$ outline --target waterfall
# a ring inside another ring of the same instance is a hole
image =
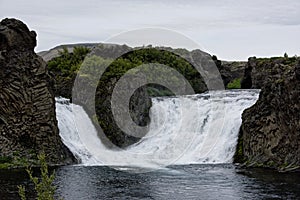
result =
[[[152,98],[152,106],[150,110],[150,122],[148,134],[137,143],[125,149],[110,149],[105,146],[97,136],[97,132],[88,116],[82,107],[77,105],[71,104],[67,99],[59,98],[56,99],[56,109],[60,135],[64,143],[79,160],[85,165],[97,165],[130,166],[147,167],[173,165],[215,163],[230,163],[234,154],[241,122],[241,115],[244,110],[254,104],[258,98],[259,90],[226,90],[186,96],[172,97],[162,97]]]

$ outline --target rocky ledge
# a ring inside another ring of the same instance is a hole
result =
[[[236,162],[244,162],[247,166],[260,167],[268,167],[283,171],[298,169],[300,166],[300,92],[300,61],[294,56],[293,58],[260,59],[250,58],[245,71],[245,76],[241,86],[248,88],[261,88],[261,92],[258,101],[250,108],[244,111],[242,118],[243,122],[240,131],[239,142],[235,159]]]
[[[46,64],[41,57],[38,56],[33,52],[36,45],[36,33],[29,30],[25,24],[18,20],[14,19],[5,19],[0,22],[0,164],[7,164],[12,163],[15,165],[21,165],[25,162],[35,163],[36,159],[36,155],[43,151],[46,155],[47,159],[50,164],[65,164],[73,162],[74,158],[68,149],[64,146],[59,135],[55,111],[55,101],[52,89],[52,81],[47,71]]]

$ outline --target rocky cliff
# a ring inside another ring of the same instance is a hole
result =
[[[240,131],[240,136],[237,154],[235,158],[237,162],[245,162],[249,166],[259,166],[275,168],[281,170],[294,169],[300,166],[300,86],[300,62],[294,57],[292,58],[284,58],[262,59],[250,58],[245,71],[245,75],[242,85],[247,88],[261,88],[261,92],[257,103],[250,108],[244,111],[242,118],[243,122]]]
[[[52,90],[53,82],[48,73],[46,65],[42,58],[38,56],[33,52],[36,45],[36,33],[29,30],[25,24],[18,20],[14,19],[5,19],[0,22],[0,157],[4,158],[8,161],[12,161],[17,157],[34,162],[37,153],[44,151],[50,164],[63,164],[73,162],[73,156],[61,141],[58,131],[55,109],[55,102]]]

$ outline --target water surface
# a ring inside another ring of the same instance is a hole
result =
[[[55,182],[58,188],[56,195],[62,197],[66,200],[70,200],[121,199],[205,199],[205,200],[218,199],[300,199],[300,174],[294,173],[278,173],[271,170],[262,169],[244,170],[238,169],[232,164],[221,165],[191,165],[173,166],[166,169],[145,173],[133,173],[126,171],[120,171],[109,167],[101,166],[68,166],[57,168],[56,171],[57,176]],[[24,184],[29,190],[30,197],[33,198],[33,186],[29,181],[25,172],[19,170],[1,171],[0,178],[0,190],[1,200],[12,199],[18,199],[17,189],[17,185]]]

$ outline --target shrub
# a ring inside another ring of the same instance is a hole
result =
[[[31,168],[27,168],[26,170],[29,176],[31,181],[33,182],[35,187],[35,191],[37,192],[37,200],[54,200],[54,195],[56,188],[53,184],[53,182],[55,178],[55,171],[51,174],[49,174],[48,167],[45,157],[45,153],[43,153],[39,155],[38,156],[40,166],[41,176],[40,178],[36,177],[33,176],[33,173]],[[25,190],[25,186],[18,186],[19,191],[19,195],[21,198],[21,200],[26,200]]]

